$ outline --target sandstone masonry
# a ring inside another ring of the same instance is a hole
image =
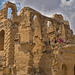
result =
[[[6,2],[8,3],[5,3],[1,11],[0,12],[0,75],[75,75],[75,40],[75,35],[73,35],[73,31],[70,29],[69,22],[63,19],[63,16],[59,14],[54,14],[53,17],[47,17],[29,7],[26,7],[22,8],[19,15],[17,15],[17,10],[16,5],[10,2]],[[10,8],[12,9],[11,18],[7,19],[8,8]],[[59,37],[63,40],[64,40],[64,43],[60,43],[60,45],[57,41],[57,43],[53,42],[56,40],[58,41]],[[66,42],[68,39],[69,44],[66,44]],[[50,40],[50,45],[49,42],[49,38]]]

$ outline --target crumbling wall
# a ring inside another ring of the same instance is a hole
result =
[[[8,2],[4,4],[3,8],[0,12],[0,31],[3,30],[4,30],[5,34],[4,35],[4,46],[5,60],[4,67],[5,65],[4,71],[5,69],[4,74],[6,71],[11,72],[7,70],[9,69],[13,70],[12,71],[10,74],[14,73],[14,75],[20,75],[24,74],[29,75],[36,75],[34,74],[41,75],[62,75],[62,72],[66,75],[66,70],[65,72],[66,66],[71,67],[71,69],[73,69],[74,64],[75,62],[72,63],[72,67],[71,64],[71,60],[73,61],[74,58],[72,54],[70,53],[71,56],[69,56],[69,52],[67,55],[65,51],[68,50],[68,53],[71,49],[73,50],[74,48],[71,48],[74,46],[72,45],[69,50],[67,46],[66,50],[63,46],[63,53],[62,51],[62,47],[61,49],[57,43],[55,46],[54,42],[55,38],[57,41],[59,37],[65,40],[69,39],[70,43],[73,44],[75,43],[75,36],[73,34],[72,30],[70,29],[69,22],[63,19],[63,16],[58,14],[53,15],[53,17],[48,17],[44,16],[37,11],[32,9],[33,8],[27,7],[23,7],[25,8],[21,9],[19,16],[17,16],[17,9],[15,4],[10,2]],[[8,8],[11,8],[12,10],[11,18],[9,19],[7,19],[7,14]],[[67,71],[67,75],[73,75],[73,71],[71,70],[71,73],[69,73],[70,69]],[[50,40],[50,45],[49,42],[49,38]],[[71,59],[68,59],[69,58]]]
[[[52,67],[51,63],[52,63],[51,53],[49,52],[43,52],[43,53],[40,60],[38,64],[39,64],[39,71],[40,75],[52,75]]]
[[[50,58],[49,58],[47,54],[46,55],[42,53],[44,49],[45,50],[51,50],[51,47],[48,46],[50,46],[49,43],[49,37],[52,42],[50,43],[53,44],[54,42],[55,37],[57,40],[60,37],[64,39],[66,38],[67,40],[69,37],[68,35],[66,36],[67,31],[66,30],[66,29],[69,31],[69,26],[68,24],[68,30],[67,28],[67,26],[68,23],[64,21],[62,16],[61,15],[57,15],[53,17],[55,18],[49,18],[42,15],[36,11],[28,7],[24,7],[21,11],[19,17],[20,15],[22,19],[19,25],[19,32],[18,30],[19,36],[19,42],[15,45],[15,50],[17,50],[16,52],[15,56],[16,55],[15,57],[17,61],[16,60],[16,64],[18,63],[19,65],[17,65],[17,71],[19,69],[18,73],[22,74],[23,73],[26,73],[26,75],[29,71],[27,67],[31,66],[28,63],[29,59],[31,59],[32,63],[33,62],[31,67],[33,71],[32,74],[38,74],[47,75],[52,73],[53,74],[55,73],[56,75],[58,74],[60,75],[61,71],[57,73],[56,73],[52,71],[51,72],[52,67],[51,60],[50,61],[49,67],[47,66],[42,66],[45,65],[41,63],[49,64],[48,63]],[[29,45],[26,46],[25,44],[27,44],[27,43],[31,44],[32,42],[32,46],[34,42],[35,46],[34,45],[33,49],[29,48]],[[29,56],[29,54],[27,55],[28,54],[23,52],[27,52],[25,51],[30,50],[32,57],[33,55],[32,59],[31,57],[26,57]],[[49,20],[49,26],[48,28],[47,23]],[[57,66],[56,67],[54,66],[55,69],[59,67],[58,66],[61,66],[59,65]],[[24,61],[22,60],[26,58],[27,58],[27,62],[26,60]],[[17,62],[20,58],[21,59],[21,63],[19,60],[19,62]],[[22,46],[24,45],[24,46],[24,50]],[[22,54],[24,57],[24,58],[21,56]],[[47,59],[45,62],[44,59]],[[20,69],[22,68],[25,70]],[[71,33],[70,37],[72,35]],[[20,47],[22,48],[18,49]],[[60,18],[60,23],[59,21]],[[21,65],[22,65],[23,66],[19,66]],[[27,72],[24,71],[26,70]],[[24,64],[22,63],[26,63]],[[22,73],[20,72],[22,71]],[[26,68],[25,66],[26,65]],[[17,47],[17,49],[16,48]]]

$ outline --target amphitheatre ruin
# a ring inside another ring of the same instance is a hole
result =
[[[74,62],[75,56],[75,35],[73,35],[73,31],[70,28],[69,22],[66,20],[64,20],[62,15],[58,14],[54,14],[53,17],[47,17],[43,15],[37,11],[29,7],[26,7],[22,8],[19,15],[17,15],[17,9],[15,4],[10,2],[6,2],[8,3],[5,3],[2,9],[1,11],[0,9],[0,75],[75,75],[75,60]],[[11,14],[11,18],[7,18],[8,14],[8,8],[11,8],[12,12]],[[59,39],[60,41],[60,43],[59,44]],[[62,41],[61,41],[60,39],[62,39]]]

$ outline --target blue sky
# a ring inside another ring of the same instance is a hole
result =
[[[3,5],[2,6],[2,1],[3,1],[5,0],[0,0],[0,11],[2,9]]]
[[[64,16],[64,19],[68,20],[70,24],[70,26],[74,33],[75,35],[75,0],[0,0],[0,10],[1,10],[5,2],[9,1],[16,4],[18,12],[18,15],[21,9],[22,8],[28,6],[34,9],[35,9],[44,15],[50,17],[54,14],[56,13],[61,14]],[[10,17],[11,10],[9,8],[9,13],[8,17]]]

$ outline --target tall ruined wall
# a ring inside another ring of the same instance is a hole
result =
[[[21,46],[24,46],[22,45],[29,47],[28,45],[24,45],[25,44],[27,44],[28,43],[33,45],[34,42],[35,46],[34,45],[33,49],[31,49],[30,48],[31,56],[33,55],[32,60],[31,58],[31,62],[33,62],[31,67],[32,67],[33,73],[31,74],[35,73],[33,74],[38,74],[40,73],[44,75],[46,75],[47,73],[47,75],[51,73],[51,62],[53,60],[48,61],[48,60],[53,58],[50,57],[49,58],[47,53],[47,57],[46,58],[46,54],[44,57],[43,51],[48,50],[49,50],[49,51],[48,54],[49,52],[50,52],[51,48],[48,42],[48,41],[50,37],[51,43],[55,43],[54,42],[55,37],[57,39],[60,37],[64,39],[71,39],[73,35],[73,34],[69,27],[69,23],[66,21],[62,19],[64,18],[60,15],[54,15],[54,17],[50,18],[46,17],[42,15],[38,12],[28,7],[24,7],[21,11],[20,15],[18,16],[21,16],[23,19],[19,25],[19,31],[18,31],[20,35],[20,39],[19,44],[21,48],[20,47],[21,51],[22,49],[23,48],[23,52],[24,51],[29,50],[29,48],[24,47],[26,48],[24,48]],[[21,59],[20,60],[23,62],[19,62],[19,64],[23,65],[18,67],[21,67],[26,65],[21,63],[28,63],[28,61],[24,61],[21,60],[23,60],[24,59],[21,56],[18,55],[20,53],[22,52],[17,51],[18,52],[17,54],[18,56],[15,57],[17,57],[16,60],[18,59],[19,60],[20,56],[23,59]],[[44,64],[48,64],[48,62],[50,62],[49,64],[50,66],[48,67],[44,66]],[[25,56],[23,53],[22,56],[23,54],[25,58],[27,58],[27,60],[29,60],[30,57],[28,57],[28,59],[25,53]],[[69,31],[70,35],[66,35]],[[49,20],[49,28],[47,24],[48,23]],[[29,69],[25,67],[24,70],[27,69]],[[26,66],[31,66],[27,64]],[[46,60],[44,63],[44,59]]]
[[[69,60],[68,57],[68,55],[66,55],[64,50],[67,50],[67,48],[65,49],[61,48],[60,48],[58,44],[54,44],[54,40],[57,39],[57,41],[59,37],[63,39],[64,41],[68,39],[71,44],[73,43],[74,45],[75,41],[75,36],[73,34],[72,30],[70,29],[69,22],[63,19],[63,16],[58,14],[53,15],[53,17],[47,17],[29,7],[26,7],[22,8],[19,15],[17,15],[17,10],[16,5],[10,2],[8,2],[4,4],[3,8],[0,12],[0,31],[3,30],[4,30],[5,33],[3,37],[2,33],[3,35],[2,31],[0,35],[1,37],[2,35],[2,40],[0,40],[1,42],[4,38],[4,49],[3,53],[5,53],[5,67],[11,69],[11,70],[10,74],[19,75],[36,75],[34,74],[41,75],[63,75],[60,73],[64,71],[64,70],[62,71],[62,64],[64,67],[64,63],[66,63],[67,59]],[[11,17],[9,20],[7,17],[7,13],[9,6],[12,10]],[[70,59],[70,63],[72,59],[73,62],[74,57]],[[49,44],[49,40],[50,38],[51,45]],[[64,59],[66,60],[65,61],[66,62],[62,62]],[[3,47],[2,43],[0,46],[1,47]],[[68,58],[65,59],[65,58],[66,57]],[[72,64],[73,66],[75,65],[73,64]],[[62,51],[62,49],[63,49],[63,52]],[[8,69],[3,69],[6,70]],[[4,72],[6,72],[5,70]],[[70,75],[69,73],[68,75]],[[73,45],[72,46],[73,48]]]

